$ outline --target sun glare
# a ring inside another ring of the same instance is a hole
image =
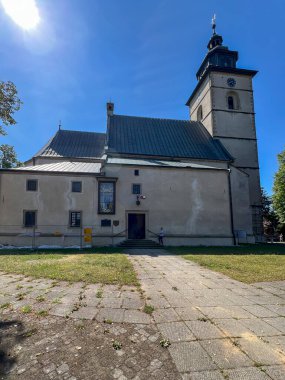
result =
[[[1,2],[5,11],[17,25],[26,30],[32,29],[36,27],[40,20],[38,8],[35,0],[1,0]]]

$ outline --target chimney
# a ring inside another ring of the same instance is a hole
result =
[[[107,116],[112,116],[114,113],[114,103],[110,102],[108,102],[107,105]]]

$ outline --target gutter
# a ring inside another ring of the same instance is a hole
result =
[[[237,243],[234,231],[234,225],[233,212],[232,195],[231,184],[231,180],[230,173],[231,175],[231,170],[229,166],[228,164],[228,180],[229,192],[230,208],[230,212],[231,228],[234,244],[236,247]]]

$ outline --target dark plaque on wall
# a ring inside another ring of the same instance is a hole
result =
[[[114,220],[113,223],[113,224],[116,228],[119,224],[119,220]]]
[[[111,227],[111,220],[109,219],[105,219],[101,220],[101,227]]]

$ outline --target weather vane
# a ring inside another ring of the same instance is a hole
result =
[[[213,35],[216,34],[216,14],[214,14],[214,16],[212,17],[212,21],[211,24],[212,22]]]
[[[58,127],[60,131],[61,129],[61,125],[62,127],[61,120],[59,120],[59,124]]]

